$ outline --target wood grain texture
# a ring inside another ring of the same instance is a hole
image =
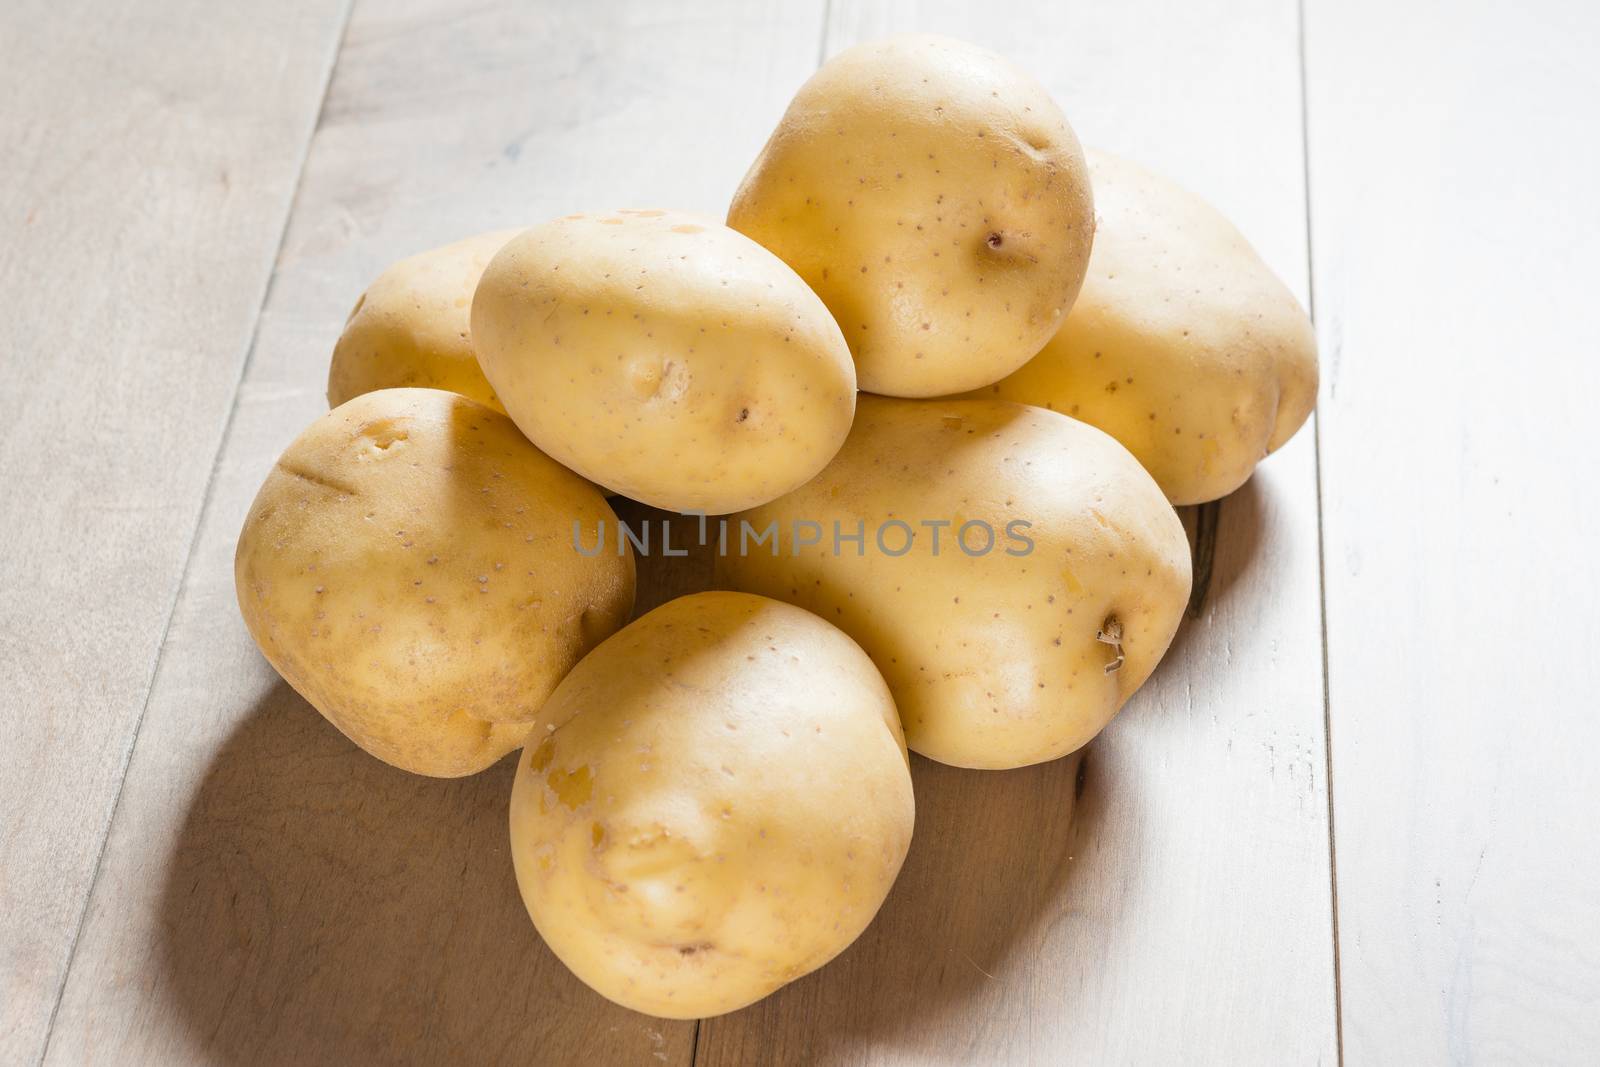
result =
[[[205,490],[343,23],[343,0],[290,0],[273,4],[170,2],[157,14],[143,4],[10,0],[0,9],[0,293],[0,468],[7,482],[0,518],[0,882],[0,1063],[34,1063],[43,1046],[199,515]]]
[[[1592,399],[1600,385],[1592,319],[1600,229],[1600,155],[1592,135],[1600,118],[1600,70],[1593,61],[1600,11],[1592,4],[1545,2],[1525,6],[1310,2],[1306,30],[1316,301],[1326,367],[1321,424],[1329,670],[1346,1057],[1349,1063],[1594,1063],[1600,1043],[1600,808],[1595,801],[1593,754],[1600,741],[1600,572],[1593,563],[1600,518],[1589,455]]]
[[[814,65],[822,5],[708,0],[665,8],[642,0],[578,5],[485,4],[466,9],[444,0],[371,1],[354,11],[178,603],[49,1047],[49,1063],[690,1063],[695,1024],[660,1022],[613,1007],[574,980],[540,943],[517,897],[505,837],[511,761],[468,781],[434,782],[390,769],[355,749],[279,681],[254,648],[237,614],[231,563],[236,534],[261,478],[290,439],[322,411],[328,355],[355,295],[391,260],[462,236],[588,207],[667,205],[719,214],[791,87]]]
[[[744,1012],[702,1023],[697,1064],[886,1064],[1333,1063],[1337,1059],[1313,440],[1309,428],[1221,505],[1210,593],[1153,679],[1082,757],[1019,772],[965,772],[915,760],[919,823],[907,867],[883,911],[861,940],[832,964]],[[1304,301],[1307,287],[1297,14],[1292,2],[1042,5],[1018,2],[857,4],[835,0],[828,49],[908,28],[944,32],[996,48],[1030,70],[1056,95],[1083,141],[1147,162],[1206,196],[1230,214]]]

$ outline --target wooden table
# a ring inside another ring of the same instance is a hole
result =
[[[510,3],[9,0],[0,14],[0,474],[0,1063],[1278,1064],[1593,1063],[1600,1054],[1600,688],[1593,399],[1600,391],[1595,335],[1600,9],[1573,0],[1502,6],[1417,0],[1148,0],[1108,3],[713,0]],[[678,207],[718,214],[791,93],[825,55],[857,40],[911,27],[960,35],[1009,53],[1055,91],[1083,140],[1149,162],[1221,205],[1315,311],[1324,362],[1319,416],[1240,492],[1186,522],[1216,535],[1209,588],[1156,677],[1083,756],[1018,773],[962,773],[917,760],[918,836],[903,878],[871,931],[840,960],[750,1010],[702,1023],[657,1021],[610,1006],[572,979],[540,943],[517,902],[504,836],[509,763],[468,781],[425,781],[384,767],[351,747],[278,680],[250,643],[235,608],[230,557],[245,508],[276,453],[321,410],[328,351],[355,296],[389,260],[472,233],[595,206]]]

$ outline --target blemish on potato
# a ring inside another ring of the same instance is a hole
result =
[[[588,802],[592,794],[593,780],[589,765],[583,765],[570,772],[553,771],[547,776],[546,783],[548,787],[556,796],[559,802],[570,809],[575,809]]]

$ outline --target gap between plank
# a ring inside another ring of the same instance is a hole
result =
[[[822,10],[821,25],[817,55],[816,65],[819,69],[825,62],[827,58],[827,52],[833,7],[833,0],[823,0]]]
[[[41,1067],[46,1062],[57,1019],[84,928],[126,782],[131,762],[160,670],[173,617],[188,576],[201,529],[208,512],[223,452],[237,413],[241,389],[255,351],[263,313],[276,281],[276,270],[304,180],[312,142],[322,125],[334,74],[345,43],[355,0],[343,0],[343,12],[326,67],[315,119],[307,133],[294,176],[293,187],[285,203],[278,238],[274,244],[266,280],[263,285],[226,414],[217,437],[215,452],[184,554],[181,570],[169,597],[147,680],[144,696],[120,762],[117,787],[103,826],[90,878],[69,946],[66,960],[49,1015],[44,1040],[35,1063]]]
[[[1329,864],[1331,925],[1335,1020],[1336,1054],[1341,1067],[1344,1062],[1342,992],[1333,770],[1327,598],[1327,574],[1325,544],[1321,436],[1321,414],[1314,411],[1312,420],[1317,536],[1319,624],[1322,648],[1322,680]],[[1308,312],[1316,326],[1316,281],[1313,248],[1314,236],[1310,155],[1309,84],[1307,55],[1306,0],[1297,0],[1297,28],[1300,74],[1303,183],[1306,220],[1306,255]]]

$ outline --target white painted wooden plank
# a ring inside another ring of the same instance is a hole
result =
[[[875,926],[839,960],[746,1012],[702,1023],[698,1063],[999,1064],[1143,1063],[1330,1064],[1337,1060],[1314,458],[1309,429],[1221,506],[1215,573],[1201,618],[1189,621],[1157,675],[1083,757],[1081,796],[1072,812],[1078,768],[1071,761],[1015,772],[962,772],[917,759],[918,828],[906,870]],[[1304,300],[1306,260],[1297,11],[1292,0],[1187,3],[1170,0],[1071,6],[1013,2],[870,5],[835,1],[829,49],[906,28],[944,32],[992,46],[1034,72],[1058,98],[1083,141],[1144,161],[1206,196],[1230,215]]]
[[[7,482],[0,517],[0,986],[0,1063],[29,1063],[40,1056],[198,518],[205,490],[343,22],[343,0],[297,0],[268,4],[172,0],[157,11],[138,3],[8,0],[0,12],[0,418],[0,468]]]
[[[283,446],[322,410],[327,357],[355,295],[390,260],[464,235],[587,207],[668,205],[719,214],[791,87],[813,66],[821,31],[821,4],[700,0],[667,8],[640,0],[574,5],[485,4],[464,10],[447,0],[358,3],[344,46],[161,663],[50,1045],[50,1063],[689,1063],[695,1024],[660,1022],[613,1007],[575,981],[541,944],[517,897],[504,829],[512,765],[457,783],[419,779],[380,765],[347,743],[271,673],[239,622],[230,567],[235,537],[258,484]]]
[[[1556,0],[1520,5],[1314,1],[1308,8],[1309,133],[1317,312],[1326,359],[1321,429],[1331,724],[1346,1060],[1350,1063],[1594,1063],[1600,1048],[1600,823],[1593,754],[1600,745],[1600,572],[1593,559],[1600,523],[1592,461],[1593,398],[1600,390],[1593,323],[1600,243],[1600,155],[1593,133],[1600,125],[1600,7]]]

